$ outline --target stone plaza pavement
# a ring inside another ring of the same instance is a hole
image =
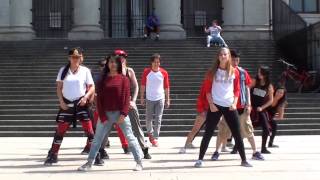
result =
[[[77,172],[76,169],[85,162],[86,156],[80,154],[83,145],[85,144],[86,138],[82,137],[80,138],[66,137],[60,150],[59,163],[51,167],[47,167],[43,166],[43,162],[46,156],[48,149],[52,142],[52,138],[0,138],[0,179],[5,180],[18,179],[25,180],[30,179],[34,180],[39,179],[53,179],[57,180],[66,179],[75,179],[79,180],[86,179],[106,179],[118,180],[122,179],[139,180],[161,179],[165,180],[206,179],[226,179],[246,180],[250,179],[261,180],[284,180],[288,179],[293,180],[320,180],[320,136],[281,136],[276,138],[276,144],[281,146],[277,149],[269,149],[274,153],[269,155],[264,155],[267,161],[255,161],[250,159],[252,154],[247,141],[245,140],[246,151],[249,162],[255,167],[249,168],[239,167],[240,159],[238,155],[233,155],[226,153],[220,155],[220,160],[215,162],[209,160],[213,152],[214,148],[215,138],[212,139],[210,147],[205,158],[206,160],[203,168],[199,169],[193,167],[194,163],[198,156],[199,148],[189,150],[183,155],[178,153],[180,147],[184,144],[185,137],[164,137],[160,138],[160,147],[150,149],[153,160],[144,160],[144,171],[138,172],[131,171],[135,165],[132,155],[125,155],[122,150],[118,138],[111,138],[111,147],[108,151],[111,159],[106,161],[105,166],[101,167],[94,166],[91,172]],[[195,145],[200,146],[201,137],[197,137],[194,142]],[[259,147],[261,138],[257,136],[258,145]]]

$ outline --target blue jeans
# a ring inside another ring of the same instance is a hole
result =
[[[99,120],[97,123],[96,127],[96,131],[92,145],[89,153],[88,160],[89,162],[93,162],[99,150],[107,132],[109,132],[114,124],[119,120],[117,119],[121,116],[119,111],[109,111],[111,112],[106,112],[107,117],[107,121],[103,123]],[[127,139],[128,140],[129,148],[133,155],[136,162],[140,163],[143,156],[143,153],[139,145],[137,140],[132,131],[132,129],[129,117],[127,116],[122,124],[119,125]]]
[[[228,47],[224,40],[221,36],[214,36],[208,35],[207,38],[207,44],[214,43],[216,43],[225,47]]]

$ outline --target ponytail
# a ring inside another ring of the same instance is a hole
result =
[[[70,67],[70,61],[64,68],[61,75],[61,80],[63,81],[67,75],[68,72]]]

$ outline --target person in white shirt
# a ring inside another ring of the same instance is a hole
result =
[[[218,24],[218,22],[217,20],[213,20],[212,22],[212,26],[208,27],[210,28],[205,27],[204,29],[205,33],[207,33],[208,34],[207,39],[207,47],[210,47],[211,45],[211,43],[216,44],[223,47],[228,47],[228,46],[224,40],[221,35],[222,29]]]
[[[166,70],[160,67],[160,54],[154,54],[151,58],[151,68],[145,68],[142,76],[140,92],[140,96],[141,104],[146,106],[146,121],[147,131],[149,139],[153,146],[158,147],[158,139],[159,137],[162,118],[164,107],[165,104],[168,109],[170,105],[169,88],[170,90],[169,80],[169,76]],[[155,118],[155,124],[153,127],[152,123],[153,119],[153,114]],[[145,102],[144,95],[146,91],[146,100]]]
[[[59,112],[56,119],[57,123],[57,126],[52,145],[44,164],[48,166],[58,162],[58,152],[60,148],[63,138],[68,129],[71,124],[76,125],[78,119],[81,123],[83,128],[88,138],[87,143],[82,153],[84,154],[89,152],[93,140],[94,134],[92,124],[89,113],[88,108],[88,103],[91,98],[94,94],[95,88],[91,72],[87,67],[81,65],[83,58],[83,49],[79,48],[74,48],[69,51],[69,63],[65,66],[61,68],[58,74],[56,82],[57,82],[57,95],[59,100],[60,108]]]

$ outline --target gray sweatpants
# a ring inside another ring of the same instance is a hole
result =
[[[159,137],[161,125],[162,118],[164,107],[164,99],[160,99],[162,100],[154,101],[146,100],[146,122],[147,132],[148,134],[152,134],[155,139],[158,139]],[[153,124],[153,119],[154,121],[154,127]]]

